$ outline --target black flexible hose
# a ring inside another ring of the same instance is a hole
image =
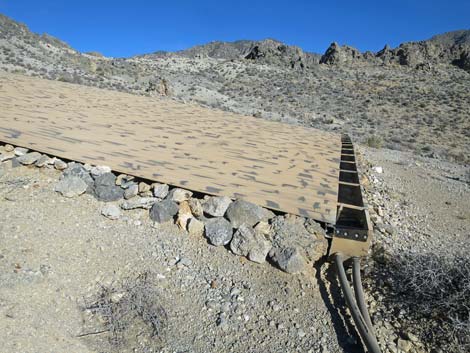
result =
[[[381,353],[381,352],[374,334],[367,324],[358,306],[355,301],[351,288],[347,279],[346,273],[343,264],[343,256],[339,253],[335,255],[335,263],[337,268],[337,272],[340,283],[342,290],[346,303],[349,308],[357,329],[367,349],[371,353]]]
[[[368,327],[373,334],[374,332],[373,326],[366,306],[360,271],[360,259],[357,257],[353,257],[353,284],[355,297],[361,313]]]

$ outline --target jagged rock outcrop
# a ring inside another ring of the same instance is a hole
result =
[[[278,41],[270,39],[257,42],[254,42],[245,55],[244,58],[250,60],[254,60],[271,65],[286,67],[293,69],[298,69],[302,70],[310,67],[319,62],[318,55],[304,52],[303,50],[295,46],[289,46]]]
[[[272,39],[266,39],[259,41],[242,40],[231,42],[223,42],[217,41],[197,46],[184,50],[175,52],[174,55],[190,58],[209,58],[231,60],[250,60],[270,65],[302,70],[319,63],[320,58],[319,54],[305,52],[299,47],[287,45],[279,41]],[[164,57],[171,54],[160,51],[145,57]]]
[[[381,50],[376,53],[367,52],[362,53],[355,48],[345,45],[341,46],[337,43],[332,43],[320,60],[320,64],[338,65],[376,64],[393,65],[400,65],[418,69],[430,69],[433,65],[440,64],[453,65],[463,69],[469,72],[470,35],[470,31],[455,31],[432,37],[431,39],[424,41],[404,43],[393,49],[387,45]]]
[[[401,44],[398,48],[383,50],[377,53],[376,57],[382,62],[386,64],[394,64],[405,65],[414,68],[421,68],[424,66],[431,66],[437,64],[451,64],[468,71],[468,53],[470,49],[470,45],[465,43],[461,44],[452,44],[454,45],[443,44],[434,40],[413,42]]]
[[[324,55],[321,57],[320,62],[322,64],[336,65],[341,64],[349,64],[364,61],[364,55],[360,51],[355,48],[345,45],[341,46],[337,43],[333,42],[326,51]]]

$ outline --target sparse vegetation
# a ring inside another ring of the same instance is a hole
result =
[[[441,251],[422,253],[404,253],[398,256],[384,256],[384,253],[375,255],[381,259],[376,264],[371,276],[377,281],[373,284],[378,288],[382,288],[382,294],[385,298],[385,302],[397,311],[402,313],[401,322],[405,329],[412,332],[419,331],[420,339],[431,347],[440,347],[453,352],[468,352],[470,348],[470,257],[468,253],[457,250],[456,254],[450,252],[445,254]]]
[[[369,136],[366,140],[366,144],[370,147],[375,148],[381,148],[383,145],[383,139],[379,136],[375,135],[371,135],[373,136]]]
[[[149,273],[144,273],[135,278],[128,278],[118,283],[114,283],[108,286],[101,286],[96,296],[88,299],[83,309],[97,316],[102,326],[91,332],[91,334],[104,332],[109,333],[109,341],[112,346],[116,348],[124,346],[130,347],[135,346],[133,352],[142,351],[138,349],[139,344],[131,341],[137,339],[142,340],[146,340],[148,351],[151,351],[150,346],[154,348],[162,343],[161,336],[166,324],[167,319],[167,315],[165,310],[159,301],[159,295],[153,283],[151,282]],[[82,336],[89,334],[85,332]]]

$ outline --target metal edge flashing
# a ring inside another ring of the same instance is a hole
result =
[[[355,257],[359,257],[367,255],[373,236],[373,230],[368,211],[368,207],[363,198],[364,190],[360,183],[360,175],[357,167],[355,150],[350,138],[346,135],[342,135],[342,144],[338,192],[337,215],[336,223],[331,226],[331,242],[329,250],[329,256],[340,253],[346,258]]]

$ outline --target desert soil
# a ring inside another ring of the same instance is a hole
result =
[[[150,272],[162,306],[167,314],[167,324],[158,337],[163,343],[159,351],[166,352],[314,352],[339,352],[341,346],[350,345],[354,351],[357,347],[347,336],[336,336],[328,305],[323,298],[314,269],[308,274],[297,276],[286,274],[267,263],[260,265],[245,261],[223,248],[209,245],[206,239],[191,237],[173,225],[153,226],[148,218],[148,211],[129,212],[118,221],[108,220],[99,213],[103,204],[88,195],[67,200],[52,190],[60,175],[59,171],[24,167],[12,168],[9,161],[0,166],[0,234],[0,324],[2,352],[94,352],[124,350],[146,351],[137,339],[119,348],[109,345],[107,333],[77,337],[101,329],[92,325],[87,312],[81,309],[90,297],[96,296],[102,286],[136,277],[145,272]]]
[[[187,352],[359,352],[362,348],[345,312],[334,276],[327,262],[302,275],[288,275],[268,263],[258,265],[231,254],[226,248],[210,246],[203,237],[192,237],[171,224],[156,226],[149,221],[147,211],[129,211],[117,221],[110,220],[100,215],[101,203],[88,194],[67,200],[53,190],[60,174],[57,170],[22,167],[12,168],[11,162],[4,162],[0,170],[0,270],[0,342],[3,352],[82,352],[139,351]],[[462,166],[397,152],[363,148],[364,171],[368,176],[367,196],[376,225],[376,244],[383,246],[389,253],[446,247],[450,250],[467,245],[470,228],[468,171]],[[143,273],[151,273],[151,283],[158,295],[158,302],[166,313],[165,326],[151,345],[137,333],[119,346],[110,343],[110,332],[96,333],[104,330],[97,317],[83,308],[100,293],[100,288],[136,278]],[[368,299],[379,339],[389,351],[395,352],[397,340],[408,328],[400,325],[400,320],[389,316],[392,309],[384,303],[373,287],[368,287]],[[411,352],[428,351],[419,343],[415,343]],[[382,173],[377,173],[376,166],[384,168]],[[380,207],[381,217],[374,213]]]

